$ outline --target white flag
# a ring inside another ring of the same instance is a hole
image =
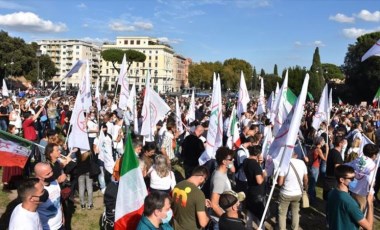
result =
[[[363,149],[365,145],[370,144],[375,144],[364,134],[362,134],[361,137],[362,137],[360,143],[359,150],[359,154],[357,155],[362,156],[363,154]]]
[[[95,96],[95,100],[97,107],[97,108],[98,113],[101,109],[101,102],[99,88],[99,79],[98,77],[96,84]]]
[[[125,80],[124,78],[126,77],[127,73],[127,67],[126,58],[126,54],[124,54],[120,68],[120,71],[118,77],[118,85],[122,85],[124,80]]]
[[[285,172],[288,170],[289,164],[294,148],[296,142],[299,129],[304,111],[304,106],[306,98],[308,85],[309,81],[309,76],[307,73],[303,83],[301,92],[294,107],[288,115],[272,143],[269,149],[268,155],[269,153],[268,159],[266,164],[266,168],[268,168],[268,173],[271,173],[271,168],[273,168],[273,165],[279,166],[279,170]]]
[[[368,58],[372,56],[380,56],[380,38],[362,57],[361,60],[362,62],[366,60]]]
[[[247,110],[247,103],[250,101],[249,96],[249,95],[246,84],[243,71],[241,71],[241,75],[240,82],[239,92],[237,106],[237,114],[240,120],[240,118],[242,113],[246,112]]]
[[[90,150],[90,148],[87,131],[87,127],[86,120],[84,115],[84,111],[81,98],[80,95],[80,91],[78,91],[74,107],[70,121],[70,123],[72,126],[71,132],[68,138],[68,144],[69,148],[73,148],[75,147],[79,148],[83,150]]]
[[[264,137],[263,143],[262,146],[262,150],[263,158],[266,159],[267,159],[267,154],[268,156],[269,149],[273,140],[272,130],[269,128],[268,128]]]
[[[312,127],[316,130],[318,130],[320,126],[321,123],[325,121],[327,123],[329,111],[329,103],[328,86],[326,83],[325,86],[322,92],[320,100],[318,106],[318,110],[313,117]]]
[[[193,87],[192,95],[191,98],[188,112],[186,118],[189,124],[195,120],[195,91]]]
[[[227,133],[227,144],[226,142],[227,147],[228,147],[233,150],[240,147],[241,142],[240,137],[240,133],[238,125],[237,115],[236,113],[236,109],[235,105],[234,105],[232,110],[229,122]]]
[[[222,145],[223,129],[222,114],[222,110],[221,89],[220,78],[218,78],[214,84],[215,88],[213,92],[211,103],[211,112],[209,120],[209,125],[207,134],[207,138],[205,150],[202,154],[198,161],[200,165],[202,165],[211,159],[214,159],[216,151]]]
[[[262,77],[261,80],[261,84],[260,93],[258,101],[258,105],[256,114],[259,115],[263,113],[265,113],[265,105],[264,88],[264,81]]]
[[[68,78],[72,76],[73,74],[78,72],[81,67],[84,63],[84,61],[80,60],[78,60],[71,69],[66,75],[65,78]]]
[[[3,97],[9,97],[9,94],[7,86],[5,80],[3,79],[2,94]]]
[[[166,114],[170,111],[170,108],[166,103],[154,90],[150,88],[150,86],[149,81],[150,77],[148,74],[148,81],[146,85],[145,93],[144,102],[142,110],[142,114],[143,122],[141,130],[141,135],[144,135],[146,140],[154,141],[153,140],[153,131],[155,127],[159,120],[164,118]]]
[[[286,109],[286,105],[285,101],[287,96],[288,84],[288,71],[287,71],[282,85],[280,90],[276,98],[275,104],[274,111],[271,116],[271,121],[274,126],[273,129],[273,135],[276,136],[282,125],[287,116],[288,113]]]
[[[137,106],[136,101],[137,103],[136,96],[136,87],[134,82],[133,84],[129,94],[127,106],[131,112],[132,118],[133,116],[134,126],[134,133],[137,134],[139,133],[139,126],[137,112]]]
[[[181,119],[181,111],[179,106],[178,97],[176,97],[176,125],[178,129],[179,132],[182,133],[183,133],[183,127]]]
[[[274,92],[272,91],[267,101],[266,107],[267,111],[267,116],[269,119],[271,114],[272,108],[274,105],[275,95],[274,97]]]
[[[85,74],[82,80],[82,84],[80,90],[80,95],[81,101],[84,111],[88,112],[90,107],[92,106],[91,86],[90,77],[90,73],[89,62],[90,61],[86,60],[86,67]]]

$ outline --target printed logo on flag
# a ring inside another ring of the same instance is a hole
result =
[[[81,119],[83,118],[81,117],[84,117],[84,110],[80,110],[80,111],[77,116],[77,125],[80,130],[85,133],[87,132],[86,129],[86,121]]]
[[[151,117],[150,115],[151,122],[152,121],[156,121],[157,115],[157,109],[154,104],[150,102],[149,104],[151,105],[149,106],[150,112]],[[143,121],[145,121],[146,120],[148,115],[147,114],[147,110],[145,110],[145,114],[143,116]],[[153,126],[156,124],[151,125]]]

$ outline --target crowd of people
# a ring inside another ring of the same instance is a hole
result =
[[[278,229],[287,229],[287,218],[291,212],[291,229],[298,229],[300,220],[300,201],[305,190],[309,196],[311,205],[322,201],[326,208],[326,229],[372,229],[374,220],[374,206],[380,186],[380,173],[376,174],[376,161],[379,150],[380,136],[380,110],[370,106],[334,105],[331,114],[331,121],[323,121],[317,131],[311,126],[317,107],[313,101],[307,101],[299,132],[299,151],[294,151],[287,171],[281,172],[275,183],[265,170],[266,159],[262,148],[264,137],[273,126],[266,114],[256,115],[258,102],[254,98],[248,103],[246,112],[239,115],[240,145],[231,149],[227,147],[227,132],[233,106],[237,101],[233,98],[223,97],[223,145],[215,153],[215,158],[200,166],[198,160],[205,150],[210,113],[210,98],[196,98],[195,121],[189,122],[186,118],[189,108],[190,98],[180,98],[181,118],[184,132],[180,132],[174,111],[175,97],[162,96],[173,111],[155,125],[155,142],[147,142],[137,133],[132,133],[133,146],[148,192],[144,205],[144,212],[136,229],[257,229],[262,218],[266,219],[273,215],[265,212],[270,186],[279,186],[278,209],[276,215]],[[65,140],[70,133],[70,119],[75,97],[53,97],[48,100],[32,98],[4,98],[0,107],[0,129],[33,142],[37,144],[24,168],[14,167],[2,167],[3,193],[16,188],[19,201],[8,219],[9,229],[71,229],[74,200],[79,197],[80,209],[89,210],[94,208],[93,195],[94,189],[99,189],[104,196],[105,211],[101,219],[101,229],[113,229],[115,218],[115,208],[121,165],[127,133],[142,125],[141,110],[143,98],[143,92],[137,98],[138,123],[135,124],[128,108],[117,108],[117,99],[103,97],[100,109],[94,103],[86,117],[88,137],[91,149],[86,151],[76,148],[68,148]],[[318,183],[323,183],[323,201],[317,198],[316,187]],[[373,143],[363,145],[368,138]],[[312,226],[301,226],[306,229]]]

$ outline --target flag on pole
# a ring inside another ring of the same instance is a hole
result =
[[[80,92],[79,96],[80,96],[82,107],[83,110],[84,108],[84,111],[88,112],[90,107],[92,106],[91,86],[90,75],[90,71],[89,62],[90,61],[86,60],[86,67],[85,74],[82,80],[82,84],[79,92]]]
[[[359,149],[359,151],[358,155],[361,156],[363,155],[363,149],[365,145],[370,144],[374,144],[366,135],[362,133],[361,138]]]
[[[378,107],[378,103],[380,98],[380,87],[379,87],[374,98],[372,102],[373,102],[373,106],[376,107]]]
[[[280,129],[283,123],[283,122],[286,118],[288,113],[286,107],[287,96],[288,86],[288,71],[287,71],[282,85],[280,90],[277,96],[276,97],[275,106],[273,111],[271,115],[271,121],[274,126],[273,127],[273,134],[275,137],[277,133]]]
[[[372,56],[380,56],[380,38],[366,53],[362,56],[361,61],[362,62],[366,60],[368,58]]]
[[[262,149],[263,159],[267,159],[267,157],[269,150],[271,144],[273,140],[273,137],[271,128],[268,128],[265,134],[262,146]]]
[[[223,129],[222,114],[222,110],[221,89],[220,78],[217,78],[213,92],[211,103],[211,112],[209,120],[209,125],[207,134],[205,150],[202,154],[198,161],[200,165],[202,165],[211,159],[214,159],[216,151],[222,145]]]
[[[338,101],[339,105],[344,105],[343,101],[338,97]]]
[[[267,161],[266,168],[268,168],[268,173],[271,173],[270,167],[272,169],[274,165],[279,167],[282,172],[286,172],[288,170],[289,164],[294,148],[296,142],[299,129],[304,111],[304,106],[306,98],[308,85],[309,81],[309,76],[307,73],[303,83],[301,92],[299,96],[295,105],[284,121],[283,125],[276,135],[269,149],[269,160]]]
[[[3,79],[2,92],[2,96],[5,97],[9,97],[9,94],[8,89],[6,84],[5,79]]]
[[[327,121],[325,122],[328,123],[329,105],[329,104],[328,85],[326,83],[325,86],[322,92],[322,93],[318,106],[318,110],[313,117],[312,127],[316,130],[319,130],[320,126],[320,125],[323,121]]]
[[[95,100],[97,107],[97,108],[98,113],[101,109],[101,102],[99,88],[99,78],[98,78],[96,83],[95,96]]]
[[[290,112],[297,99],[297,96],[294,94],[290,88],[289,87],[286,91],[285,103],[285,107],[288,114]]]
[[[164,118],[166,114],[170,111],[170,107],[166,103],[159,95],[158,93],[151,89],[149,82],[150,78],[149,71],[148,72],[147,82],[146,84],[144,101],[142,109],[142,117],[143,121],[141,131],[141,135],[145,136],[145,140],[150,141],[154,141],[154,136],[153,134],[155,126],[159,120]]]
[[[24,167],[31,153],[33,143],[27,140],[0,130],[0,166],[16,166],[21,168],[25,168]]]
[[[136,229],[142,215],[144,208],[144,200],[147,195],[147,191],[145,183],[143,177],[142,172],[139,166],[139,162],[135,154],[132,142],[131,134],[128,132],[126,144],[123,156],[121,160],[120,176],[119,185],[116,201],[115,212],[115,223],[114,228],[115,230]]]
[[[265,113],[265,105],[264,88],[264,81],[262,77],[261,80],[261,84],[259,97],[258,101],[257,110],[256,114],[259,115],[263,113]]]
[[[120,71],[118,77],[118,85],[122,85],[125,77],[127,74],[127,66],[126,59],[126,55],[124,52],[124,54],[120,68]]]
[[[179,132],[182,133],[183,133],[184,129],[183,131],[183,127],[181,119],[181,111],[179,106],[178,97],[176,97],[176,106],[175,104],[176,108],[176,125],[178,129]]]
[[[81,60],[77,60],[77,61],[71,69],[65,76],[64,78],[70,78],[73,74],[78,72],[81,67],[84,63],[85,62]]]
[[[310,101],[314,101],[314,99],[313,95],[309,92],[307,94]]]
[[[191,98],[188,112],[186,118],[189,124],[194,121],[195,121],[195,91],[193,87],[192,95]]]
[[[131,112],[132,118],[133,116],[134,129],[134,133],[137,134],[139,133],[138,119],[137,115],[136,94],[136,90],[135,83],[133,83],[132,88],[131,88],[127,103],[127,106]]]
[[[275,95],[274,97],[274,92],[272,91],[267,101],[266,107],[267,111],[267,117],[270,117],[272,108],[274,103]]]
[[[235,104],[231,113],[230,120],[227,132],[227,147],[228,147],[233,150],[239,148],[241,144],[240,135],[237,117]]]
[[[84,114],[84,109],[82,103],[82,101],[80,95],[81,91],[78,91],[78,92],[74,106],[74,107],[70,121],[70,123],[72,126],[71,132],[68,138],[68,144],[69,148],[73,148],[76,147],[85,150],[90,150],[90,148],[87,131],[87,127],[86,120]]]
[[[241,71],[241,75],[240,82],[239,92],[237,106],[237,115],[240,119],[242,113],[246,112],[247,110],[247,104],[250,100],[249,98],[249,94],[247,88],[243,71]]]

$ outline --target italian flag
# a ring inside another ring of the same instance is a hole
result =
[[[294,104],[296,103],[297,97],[292,91],[290,88],[287,88],[286,91],[285,99],[284,102],[287,113],[289,113],[291,110]]]
[[[228,136],[227,143],[227,147],[229,147],[231,149],[236,149],[240,147],[241,143],[239,132],[237,116],[236,111],[236,107],[234,106],[230,117],[230,121],[227,132],[227,138]]]
[[[338,101],[339,105],[344,105],[343,101],[338,97]]]
[[[373,100],[373,105],[374,107],[378,106],[378,102],[380,97],[380,86],[379,89],[377,91],[375,96]]]
[[[125,149],[121,162],[120,173],[120,178],[118,192],[116,201],[115,216],[115,223],[114,228],[115,230],[136,229],[142,215],[144,207],[144,200],[147,195],[147,191],[145,183],[143,177],[142,172],[139,166],[139,162],[134,152],[130,133],[128,133]]]

